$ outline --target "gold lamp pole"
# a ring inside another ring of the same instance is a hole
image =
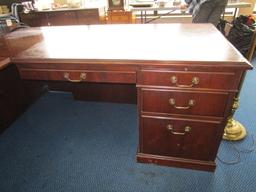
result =
[[[225,128],[224,129],[223,139],[226,140],[235,141],[243,139],[246,135],[247,134],[246,131],[245,127],[239,122],[233,118],[234,114],[236,110],[239,106],[239,97],[241,89],[242,86],[245,78],[246,72],[244,72],[242,78],[241,82],[239,86],[237,95],[235,96],[234,101],[231,112],[230,116],[228,118],[227,124]]]

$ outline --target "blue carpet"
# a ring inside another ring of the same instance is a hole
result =
[[[117,192],[202,192],[224,191],[231,192],[255,191],[256,185],[256,152],[246,153],[241,153],[240,163],[232,165],[226,165],[217,160],[217,168],[215,173],[137,163],[135,158],[138,139],[137,120],[137,110],[135,105],[88,102],[74,101],[71,95],[67,93],[54,93],[47,94],[42,97],[7,130],[0,137],[0,192],[80,192],[84,191]],[[246,149],[251,147],[253,140],[251,135],[256,135],[255,125],[256,103],[256,73],[254,69],[248,72],[241,95],[240,107],[235,115],[236,119],[246,126],[249,136],[241,142],[222,142],[218,155],[221,160],[231,162],[237,158],[237,151],[233,148]]]

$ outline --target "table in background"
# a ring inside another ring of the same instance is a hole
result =
[[[129,9],[134,12],[140,12],[141,22],[142,23],[147,23],[147,11],[154,11],[154,13],[157,13],[157,15],[161,17],[161,14],[159,14],[158,15],[158,11],[167,11],[167,13],[162,15],[167,15],[172,13],[173,12],[177,10],[180,10],[180,6],[173,6],[173,1],[171,0],[163,7],[159,6],[160,5],[155,2],[151,4],[153,5],[150,7],[132,7],[131,5]],[[228,2],[226,8],[235,8],[234,15],[233,13],[233,18],[235,18],[237,14],[239,8],[246,8],[251,6],[251,3],[243,2]]]

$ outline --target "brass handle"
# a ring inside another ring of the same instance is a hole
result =
[[[80,79],[76,80],[70,79],[70,76],[68,72],[65,72],[63,76],[65,79],[71,82],[76,83],[81,82],[86,79],[86,73],[81,73],[80,75]]]
[[[194,86],[195,85],[199,84],[199,78],[197,77],[193,77],[190,85],[182,85],[178,84],[178,80],[177,76],[173,76],[169,79],[172,81],[170,82],[174,84],[178,87],[185,88],[189,88]]]
[[[184,131],[185,132],[177,132],[173,130],[173,128],[174,130],[173,125],[169,124],[167,126],[167,130],[169,131],[174,135],[184,135],[189,132],[190,132],[192,128],[189,126],[185,126]]]
[[[189,99],[188,104],[188,106],[176,106],[176,102],[175,99],[171,98],[169,100],[169,104],[173,106],[174,108],[179,109],[188,109],[195,105],[195,100],[191,99]]]

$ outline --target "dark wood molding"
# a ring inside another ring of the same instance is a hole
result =
[[[140,163],[146,163],[160,165],[165,166],[169,166],[183,168],[187,168],[196,170],[209,171],[214,171],[216,167],[216,163],[212,161],[200,161],[196,160],[179,158],[173,157],[160,156],[148,154],[137,153],[137,161]]]

